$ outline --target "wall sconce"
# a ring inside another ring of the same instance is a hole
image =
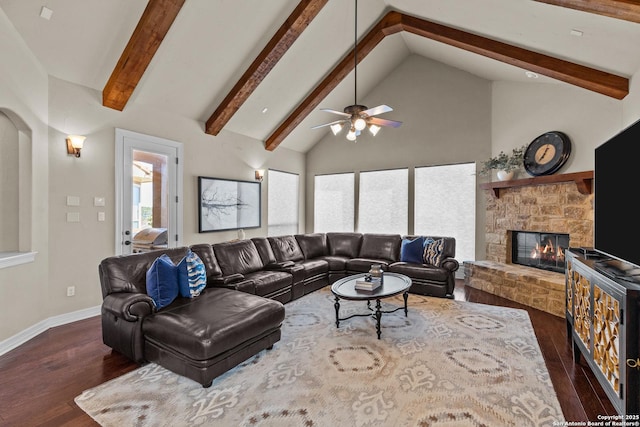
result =
[[[83,147],[84,142],[86,138],[85,136],[75,135],[70,135],[66,138],[67,148],[67,153],[74,155],[78,158],[80,157],[80,152]]]
[[[264,177],[264,170],[260,169],[261,170],[255,170],[255,180],[262,182]]]

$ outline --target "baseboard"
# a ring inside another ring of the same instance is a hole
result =
[[[0,343],[0,356],[14,349],[40,334],[51,328],[95,316],[100,314],[100,305],[88,308],[51,317],[39,322],[36,324],[5,340]]]

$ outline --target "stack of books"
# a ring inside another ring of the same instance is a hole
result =
[[[380,287],[382,283],[382,277],[366,277],[368,278],[356,279],[355,290],[373,291]]]

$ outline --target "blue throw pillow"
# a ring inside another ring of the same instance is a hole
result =
[[[424,263],[432,265],[439,267],[441,266],[441,262],[444,256],[443,254],[444,250],[444,239],[435,239],[428,238],[425,242],[424,246],[423,259]]]
[[[198,255],[189,250],[187,254],[179,264],[178,280],[179,284],[180,294],[182,297],[193,298],[199,295],[203,291],[206,286],[207,281],[206,272],[204,264]]]
[[[400,261],[405,262],[423,264],[423,255],[424,237],[420,236],[413,239],[403,238],[401,244]]]
[[[149,269],[146,274],[146,285],[147,293],[153,300],[158,310],[170,304],[178,296],[178,291],[177,268],[168,255],[164,254],[155,260]]]

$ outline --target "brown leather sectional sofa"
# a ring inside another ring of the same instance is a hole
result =
[[[98,265],[103,297],[102,312],[103,343],[139,363],[155,362],[170,370],[199,382],[206,387],[210,386],[214,378],[262,350],[273,346],[281,337],[280,327],[285,313],[283,304],[328,285],[347,275],[369,271],[371,264],[382,264],[383,270],[405,274],[412,279],[411,293],[452,298],[455,282],[454,275],[460,264],[455,259],[455,239],[448,237],[433,237],[444,239],[443,259],[440,266],[400,262],[401,236],[388,234],[332,233],[316,233],[251,239],[213,244],[195,244],[189,248],[204,261],[207,277],[207,288],[197,298],[178,298],[167,307],[157,310],[152,300],[146,293],[146,273],[156,258],[165,253],[177,264],[186,254],[189,247],[184,247],[106,258]]]

